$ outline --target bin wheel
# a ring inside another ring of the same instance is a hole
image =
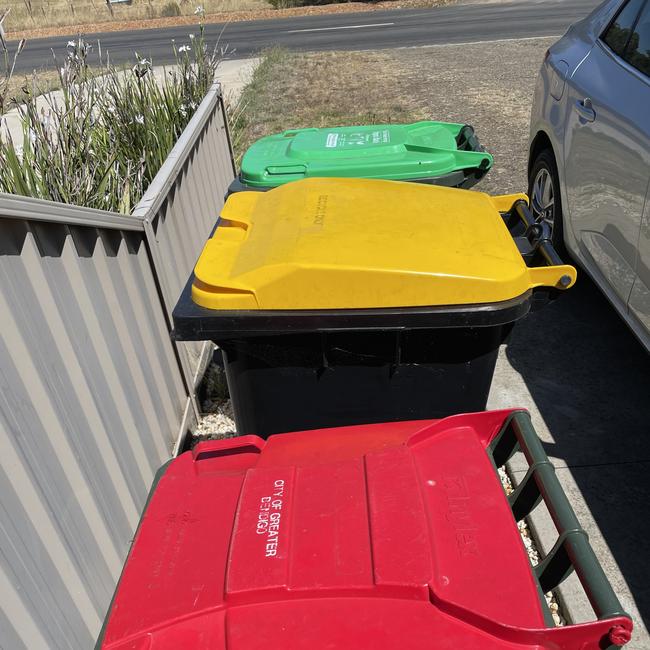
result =
[[[549,149],[544,149],[538,153],[533,163],[529,177],[529,187],[528,194],[530,201],[531,210],[536,221],[545,221],[550,227],[553,246],[561,256],[566,256],[566,249],[564,245],[563,230],[563,219],[558,171],[553,152]]]

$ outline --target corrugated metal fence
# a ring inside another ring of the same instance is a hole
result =
[[[193,391],[210,346],[176,347],[169,338],[171,308],[192,267],[221,207],[224,190],[234,175],[221,95],[215,86],[207,96],[133,217],[0,194],[0,647],[4,649],[92,648],[155,471],[167,458],[196,413]]]
[[[164,304],[169,318],[179,295],[184,286],[200,252],[214,225],[228,186],[234,177],[235,171],[225,112],[219,90],[215,87],[195,115],[187,130],[179,141],[133,213],[143,221],[161,288]],[[202,376],[205,365],[213,346],[208,343],[177,343],[181,362],[188,386],[195,388]]]

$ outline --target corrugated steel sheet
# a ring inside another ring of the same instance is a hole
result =
[[[180,143],[159,185],[145,197],[150,202],[132,217],[0,194],[0,647],[6,650],[60,648],[85,649],[93,647],[155,471],[169,456],[191,412],[193,384],[210,347],[177,348],[169,341],[170,311],[211,229],[233,173],[221,98],[216,88],[203,103]]]
[[[209,92],[133,213],[144,221],[154,263],[170,318],[174,306],[192,271],[205,242],[211,233],[224,202],[225,194],[235,174],[227,122],[220,85],[216,82]],[[179,354],[188,385],[196,388],[214,347],[210,342],[177,343]],[[199,408],[194,404],[195,415]]]

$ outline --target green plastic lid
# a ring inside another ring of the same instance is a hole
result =
[[[428,181],[448,185],[460,185],[468,174],[473,174],[477,181],[493,164],[492,156],[484,151],[470,126],[443,122],[424,121],[411,124],[374,125],[332,128],[291,130],[263,138],[254,143],[244,155],[241,167],[241,182],[251,187],[274,187],[292,181],[310,177],[351,177],[396,180]]]

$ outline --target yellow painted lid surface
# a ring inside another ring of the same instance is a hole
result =
[[[557,286],[564,273],[575,279],[575,270],[569,266],[527,268],[498,211],[508,211],[522,195],[492,197],[484,193],[433,186],[379,180],[315,178],[297,181],[263,193],[242,192],[231,195],[223,208],[220,222],[196,264],[192,298],[198,305],[215,310],[312,310],[411,307],[492,303],[514,298],[537,286]]]

